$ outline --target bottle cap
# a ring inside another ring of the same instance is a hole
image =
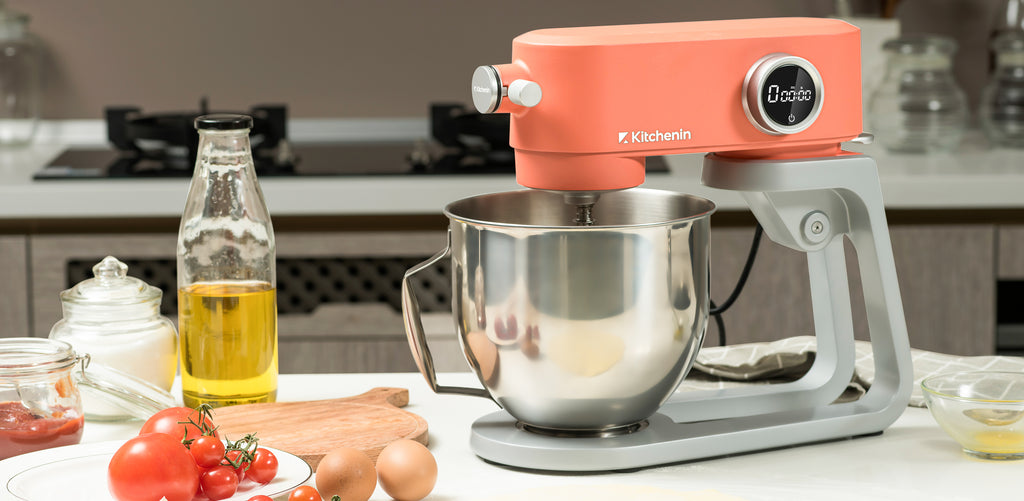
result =
[[[194,125],[197,130],[232,130],[251,129],[253,126],[253,120],[250,116],[233,114],[211,114],[201,116],[195,119]]]

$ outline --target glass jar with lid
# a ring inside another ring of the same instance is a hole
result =
[[[90,355],[77,352],[68,342],[42,338],[0,338],[0,460],[49,448],[77,444],[81,440],[85,423],[84,403],[92,400],[104,402],[135,418],[144,419],[163,409],[178,405],[170,394],[142,380],[98,364],[90,365]]]
[[[81,396],[71,370],[81,361],[68,343],[38,338],[0,338],[0,460],[38,450],[79,443],[83,434],[84,417]]]
[[[40,97],[41,91],[38,55],[38,47],[28,30],[28,15],[8,10],[2,0],[0,0],[0,145],[15,145],[28,143],[34,136],[40,117]]]
[[[979,110],[979,120],[986,135],[991,142],[999,146],[1019,148],[1024,147],[1024,30],[1002,31],[993,40],[991,46],[995,54],[995,70],[982,92]]]
[[[94,278],[85,280],[60,294],[64,315],[51,329],[49,338],[69,342],[79,353],[88,353],[92,360],[93,372],[110,368],[146,382],[166,392],[172,388],[177,369],[177,335],[171,321],[160,314],[162,291],[136,278],[127,276],[128,265],[109,255],[93,267]],[[84,407],[89,420],[123,420],[133,417],[118,406],[111,405],[99,399],[87,399]]]
[[[930,35],[913,35],[890,40],[883,45],[886,56],[886,70],[882,81],[870,96],[868,111],[869,122],[876,139],[891,151],[915,153],[948,152],[957,148],[965,130],[968,117],[967,101],[952,72],[952,59],[957,49],[957,43],[952,38]]]

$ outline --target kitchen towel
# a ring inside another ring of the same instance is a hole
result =
[[[753,383],[778,383],[792,381],[800,378],[807,372],[813,363],[816,351],[816,338],[812,336],[797,336],[772,342],[743,344],[730,346],[704,348],[698,354],[691,372],[680,387],[680,391],[718,389]],[[965,357],[911,349],[914,375],[913,391],[909,405],[915,407],[925,407],[920,382],[926,377],[939,373],[976,370],[1024,372],[1024,357],[998,356],[979,356]],[[857,399],[866,392],[873,382],[875,369],[870,343],[865,341],[855,341],[856,357],[854,374],[846,392],[836,401],[848,401]]]

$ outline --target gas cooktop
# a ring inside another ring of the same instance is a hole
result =
[[[514,162],[503,163],[463,165],[454,157],[428,163],[413,161],[421,147],[415,142],[389,142],[385,143],[346,143],[300,144],[291,146],[296,161],[286,166],[257,164],[257,176],[262,177],[304,177],[362,176],[475,175],[514,174]],[[143,161],[132,163],[121,160],[119,152],[109,149],[94,149],[75,148],[66,150],[33,176],[35,180],[139,178],[177,178],[190,177],[193,173],[193,167],[172,168],[159,163]],[[647,157],[647,172],[668,172],[667,165],[662,157]]]
[[[461,104],[433,104],[430,111],[432,137],[416,141],[299,143],[290,141],[287,134],[287,111],[283,105],[256,106],[246,113],[254,118],[251,140],[255,168],[258,176],[353,176],[514,174],[514,153],[508,142],[508,117],[484,115],[468,110]],[[191,123],[198,116],[211,112],[203,99],[197,112],[144,114],[138,107],[112,107],[105,110],[110,148],[75,148],[66,150],[33,176],[34,180],[189,177],[193,174],[198,136]],[[647,160],[647,172],[668,172],[667,165],[659,156]]]

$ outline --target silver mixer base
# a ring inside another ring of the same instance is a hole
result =
[[[470,444],[474,453],[485,460],[512,467],[550,471],[591,472],[627,470],[800,444],[839,439],[881,432],[889,423],[890,417],[873,413],[861,414],[865,409],[852,403],[764,415],[685,423],[677,423],[664,414],[658,413],[649,418],[649,425],[639,431],[612,437],[558,437],[525,431],[518,426],[516,420],[505,411],[493,412],[473,423]]]

